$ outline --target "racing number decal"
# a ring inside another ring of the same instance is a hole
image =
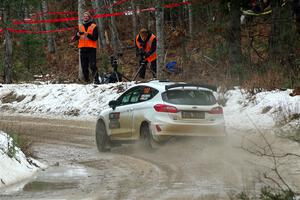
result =
[[[109,116],[109,120],[110,120],[109,124],[109,128],[111,129],[115,129],[120,128],[120,121],[119,123],[120,116],[120,112],[116,112],[114,113],[110,113]]]

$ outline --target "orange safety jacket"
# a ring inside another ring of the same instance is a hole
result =
[[[156,39],[156,36],[153,34],[152,34],[149,40],[146,45],[145,49],[144,49],[146,53],[150,52],[152,44],[154,39]],[[157,59],[157,55],[156,50],[153,54],[146,58],[147,61],[150,62],[151,62]],[[139,41],[138,42],[139,35],[137,35],[136,40],[136,44],[139,49],[142,49],[143,47]]]
[[[97,48],[97,41],[94,41],[83,35],[80,35],[78,46],[78,48],[90,47],[91,48]],[[88,29],[86,32],[84,25],[79,25],[79,31],[82,32],[87,33],[91,35],[92,35],[94,30],[96,26],[96,24],[92,23],[88,28]]]

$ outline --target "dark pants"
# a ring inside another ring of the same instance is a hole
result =
[[[150,68],[153,78],[156,78],[157,68],[157,60],[155,60],[151,62]],[[143,65],[142,64],[143,61],[140,61],[140,66],[142,65],[142,67],[140,68],[139,77],[143,79],[145,78],[146,68],[148,63],[146,61],[145,65]]]
[[[84,79],[86,82],[90,82],[89,71],[89,66],[90,68],[92,73],[92,77],[93,77],[95,83],[97,83],[99,82],[97,66],[96,65],[96,49],[94,48],[81,48],[80,51],[80,55],[82,71],[83,73]]]

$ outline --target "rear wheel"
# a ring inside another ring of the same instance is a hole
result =
[[[152,134],[150,130],[149,124],[145,123],[143,125],[142,123],[141,130],[141,138],[143,146],[148,150],[152,150],[157,148],[158,147],[158,143],[153,139]]]
[[[97,147],[99,152],[105,152],[110,150],[110,141],[106,131],[106,128],[104,122],[101,120],[100,119],[97,123],[96,128],[96,141]]]

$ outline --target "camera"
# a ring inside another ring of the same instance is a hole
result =
[[[85,33],[83,32],[79,32],[80,35],[83,35]]]
[[[117,72],[118,64],[118,59],[116,57],[112,56],[111,57],[111,65],[114,71]]]

